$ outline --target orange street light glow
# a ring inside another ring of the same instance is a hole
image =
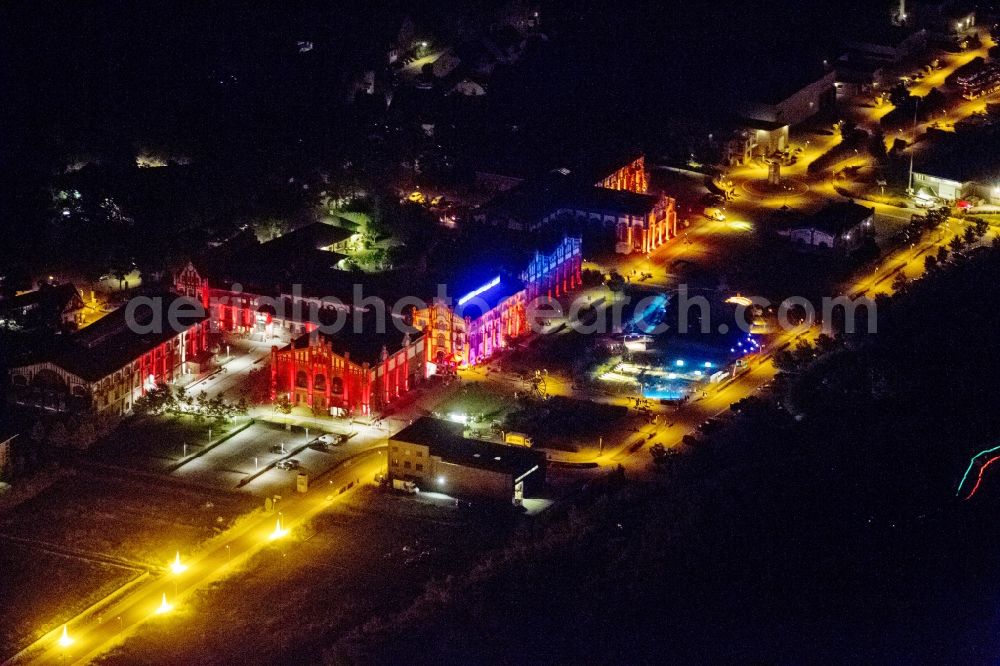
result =
[[[184,572],[188,567],[180,561],[179,550],[176,554],[175,559],[171,564],[171,571],[175,574],[180,574]]]
[[[287,534],[287,530],[283,529],[282,526],[280,517],[276,520],[276,525],[274,531],[269,535],[270,540],[274,540],[279,539],[283,537]]]
[[[167,602],[166,594],[163,592],[161,603],[155,612],[158,614],[163,614],[167,613],[173,609],[173,606]]]
[[[64,648],[69,646],[74,643],[74,639],[68,635],[67,627],[64,623],[63,631],[58,641],[59,646],[64,647]]]

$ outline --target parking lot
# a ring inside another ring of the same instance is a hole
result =
[[[370,438],[352,438],[342,445],[333,444],[326,447],[310,447],[322,433],[312,430],[308,436],[302,428],[287,430],[283,425],[257,422],[173,471],[173,476],[182,480],[229,490],[236,489],[263,496],[295,492],[296,474],[301,471],[313,478],[325,472],[341,461],[373,443]],[[297,461],[297,465],[290,469],[280,469],[276,464],[291,460]],[[332,439],[335,443],[338,438],[334,435]]]

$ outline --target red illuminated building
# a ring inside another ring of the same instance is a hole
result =
[[[10,370],[13,400],[18,403],[54,411],[88,411],[121,414],[128,413],[136,400],[158,385],[172,383],[185,374],[201,372],[211,360],[211,353],[207,351],[209,322],[194,310],[195,302],[166,294],[151,297],[132,311],[126,305],[79,332],[69,336],[59,336],[33,359]],[[171,327],[169,312],[177,309],[179,330]]]
[[[316,331],[301,336],[282,349],[271,348],[271,390],[272,400],[285,393],[293,405],[305,405],[316,411],[335,415],[368,414],[382,409],[426,377],[426,352],[423,334],[411,335],[397,331],[389,321],[390,330],[383,334],[360,334],[346,331],[330,335]]]

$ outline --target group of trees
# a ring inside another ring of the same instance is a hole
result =
[[[217,422],[223,422],[239,416],[245,416],[248,412],[249,406],[246,398],[241,396],[236,403],[227,402],[222,393],[210,399],[204,390],[193,396],[183,387],[174,387],[164,384],[160,384],[135,401],[133,407],[134,413],[142,415],[170,413],[181,414],[192,414],[198,421],[207,418]]]
[[[674,448],[668,448],[661,443],[657,442],[650,447],[650,453],[655,471],[660,472],[666,471],[672,461],[677,460],[678,451]]]
[[[947,100],[944,94],[936,88],[931,89],[928,94],[922,97],[912,96],[902,82],[889,92],[889,101],[895,108],[883,115],[879,122],[881,127],[888,128],[909,127],[915,121],[926,121],[931,119],[943,109]]]
[[[926,256],[924,260],[925,269],[929,271],[941,266],[952,256],[960,256],[963,250],[984,239],[989,229],[989,224],[981,218],[974,218],[960,235],[955,235],[949,242],[947,248],[943,246],[939,247],[936,254]]]
[[[41,420],[35,422],[27,437],[34,443],[39,445],[44,444],[56,448],[71,448],[79,450],[87,450],[95,443],[110,434],[117,426],[120,421],[118,417],[107,414],[94,414],[88,413],[72,417],[67,421],[58,421],[47,423]]]
[[[842,346],[843,340],[824,334],[820,334],[814,344],[804,340],[799,341],[794,348],[787,348],[776,351],[773,356],[775,367],[783,372],[790,373],[798,372],[811,363],[820,356],[834,351]]]
[[[840,142],[818,157],[808,165],[807,170],[810,174],[819,174],[841,162],[862,149],[867,149],[871,141],[870,136],[866,131],[850,121],[843,121],[839,122]]]
[[[252,405],[259,405],[264,404],[270,401],[271,379],[270,366],[252,368],[247,374],[240,386],[240,397]]]
[[[279,237],[287,233],[291,230],[291,224],[287,219],[271,216],[262,216],[255,219],[249,224],[259,242],[266,242]]]

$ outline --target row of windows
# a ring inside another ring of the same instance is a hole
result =
[[[418,472],[422,472],[424,469],[424,465],[420,463],[413,464],[408,460],[403,462],[402,467],[405,469],[413,469]],[[400,463],[399,459],[394,458],[391,462],[392,466],[396,467],[400,467]]]

